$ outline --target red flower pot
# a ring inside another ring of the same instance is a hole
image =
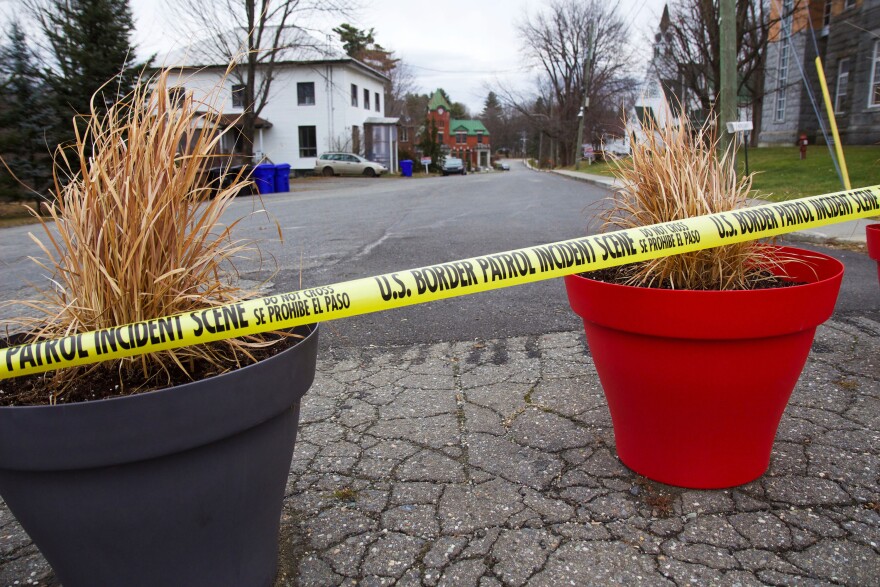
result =
[[[571,307],[584,319],[587,341],[611,411],[618,454],[623,463],[639,474],[667,484],[695,488],[723,488],[747,483],[765,473],[779,421],[807,358],[817,326],[831,317],[844,271],[842,263],[826,255],[781,246],[781,252],[804,261],[787,264],[790,279],[805,285],[749,291],[705,291],[652,289],[611,284],[578,276],[565,277]]]
[[[871,224],[866,227],[867,245],[869,256],[878,263],[878,280],[880,280],[880,224]]]

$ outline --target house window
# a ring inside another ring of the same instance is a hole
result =
[[[358,106],[358,86],[355,84],[351,84],[351,106],[356,107]]]
[[[785,118],[787,77],[789,60],[789,47],[786,40],[780,48],[779,60],[777,72],[777,89],[775,109],[775,122],[783,122]]]
[[[823,11],[823,27],[829,27],[832,14],[832,6],[833,0],[825,0]]]
[[[317,151],[316,126],[298,126],[299,140],[299,156],[302,158],[313,157],[317,157]]]
[[[405,126],[400,126],[399,129],[399,142],[407,142],[409,141],[408,134],[408,128]]]
[[[873,107],[880,106],[880,41],[875,41],[873,51],[870,82],[869,89],[869,107]]]
[[[782,7],[782,20],[781,25],[784,38],[790,36],[792,29],[792,23],[794,8],[794,0],[783,0]]]
[[[442,145],[443,143],[444,145],[444,133],[442,132],[438,132],[438,144]]]
[[[174,107],[180,108],[183,104],[186,96],[186,91],[185,87],[178,86],[168,88],[168,97],[170,104]]]
[[[456,132],[456,143],[458,144],[462,144],[466,143],[466,133],[462,132]]]
[[[366,87],[363,91],[363,94],[364,108],[368,110],[370,109],[370,92]]]
[[[246,86],[242,84],[236,84],[232,86],[231,94],[232,100],[232,108],[244,108]]]
[[[841,59],[838,65],[838,70],[835,96],[834,109],[835,113],[842,113],[845,111],[849,73],[849,59]]]
[[[482,144],[483,142],[483,133],[480,131],[478,131],[476,140],[477,144]]]
[[[845,4],[844,9],[848,9],[852,8],[856,6],[856,0],[845,0]]]
[[[775,122],[784,122],[785,118],[786,100],[785,89],[783,88],[777,92],[775,108]]]
[[[314,82],[297,82],[297,101],[298,105],[315,105],[315,86]]]
[[[374,103],[375,111],[377,112],[381,112],[380,105],[380,97],[379,93],[375,93],[374,96]]]

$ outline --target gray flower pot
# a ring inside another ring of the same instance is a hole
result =
[[[0,495],[41,551],[65,587],[111,585],[142,586],[171,585],[252,586],[272,584],[276,571],[281,508],[297,432],[300,400],[314,379],[318,337],[317,327],[302,327],[303,341],[265,361],[223,375],[167,389],[121,398],[58,406],[0,407]]]

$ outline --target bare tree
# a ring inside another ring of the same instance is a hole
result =
[[[232,81],[242,87],[241,96],[244,105],[241,126],[242,143],[246,156],[252,156],[255,131],[255,121],[271,98],[270,90],[277,73],[277,65],[285,61],[293,61],[308,53],[327,56],[329,52],[328,43],[307,33],[309,19],[319,13],[330,13],[345,15],[353,8],[350,1],[342,0],[215,0],[208,2],[201,0],[165,0],[169,13],[175,15],[176,26],[185,39],[201,39],[188,48],[187,59],[199,61],[199,65],[223,65],[235,63],[230,74]]]
[[[502,90],[502,97],[530,119],[546,119],[548,123],[542,125],[557,143],[555,148],[559,153],[555,160],[562,164],[571,163],[577,131],[577,119],[585,96],[584,63],[591,54],[587,69],[590,82],[588,90],[589,106],[585,120],[585,136],[595,143],[609,127],[615,125],[619,118],[621,105],[627,103],[634,91],[635,81],[630,72],[633,54],[628,42],[629,30],[618,10],[619,5],[601,0],[552,0],[545,9],[527,17],[518,27],[525,59],[539,70],[538,97],[546,112],[531,111],[536,101],[534,97],[524,100]],[[588,33],[591,28],[593,32],[592,39]]]
[[[386,103],[387,107],[387,115],[391,117],[404,118],[407,116],[407,110],[406,97],[418,91],[415,75],[405,62],[399,61],[396,66],[388,74],[391,80],[388,86]]]
[[[663,54],[654,57],[661,79],[678,81],[698,101],[704,113],[708,113],[716,104],[720,88],[720,53],[719,0],[674,0],[669,5],[669,20],[663,33]],[[764,76],[768,39],[771,27],[777,20],[770,17],[769,0],[737,0],[736,5],[738,96],[747,95],[752,106],[755,129],[751,136],[757,137],[760,129],[760,116],[764,91]]]

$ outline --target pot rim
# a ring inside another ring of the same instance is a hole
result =
[[[157,457],[193,448],[242,432],[267,420],[298,403],[314,379],[319,327],[315,324],[296,328],[305,336],[294,345],[271,357],[233,371],[180,385],[128,396],[58,405],[0,407],[0,469],[27,470],[64,470],[107,466]]]
[[[0,412],[11,409],[20,410],[41,410],[82,409],[87,406],[94,406],[112,402],[117,402],[142,398],[149,398],[175,390],[174,392],[185,389],[203,382],[209,382],[217,378],[234,373],[247,373],[261,363],[274,359],[276,355],[233,370],[188,382],[143,392],[139,392],[128,395],[93,400],[51,405],[5,406],[0,406]],[[294,330],[302,328],[310,331],[292,346],[285,350],[289,350],[303,343],[317,332],[319,323],[298,327]]]
[[[871,258],[880,262],[880,222],[866,225],[866,236],[868,253]]]
[[[716,340],[777,336],[812,328],[831,317],[844,271],[843,263],[829,255],[795,247],[772,245],[785,255],[804,261],[789,264],[789,278],[803,283],[786,287],[751,290],[678,290],[650,288],[602,282],[582,275],[569,275],[564,278],[572,309],[586,321],[609,328],[654,336]],[[790,312],[779,312],[780,307],[792,308]],[[608,311],[613,308],[624,308],[626,311]]]

